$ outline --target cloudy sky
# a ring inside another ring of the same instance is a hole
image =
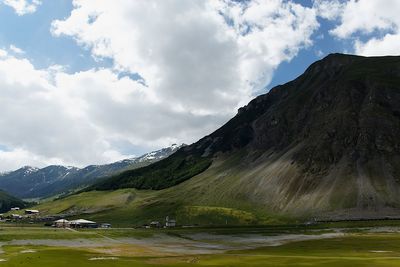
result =
[[[43,166],[51,164],[60,164],[80,166],[110,162],[140,154],[176,143],[190,143],[215,130],[235,114],[238,108],[257,95],[267,92],[273,86],[289,81],[302,73],[309,64],[333,52],[342,52],[363,55],[395,55],[400,53],[400,0],[298,0],[294,1],[274,0],[20,0],[0,0],[0,171],[12,170],[24,165]]]

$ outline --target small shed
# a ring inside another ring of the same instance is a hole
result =
[[[160,222],[158,221],[153,221],[150,223],[150,227],[153,228],[160,228],[162,226]]]
[[[176,227],[176,220],[168,218],[170,217],[168,215],[166,218],[165,227],[169,228],[172,227]]]
[[[11,218],[14,219],[22,219],[22,216],[18,214],[11,214]]]
[[[39,214],[39,210],[35,210],[27,209],[26,211],[25,209],[25,214],[30,215],[35,215]]]
[[[69,228],[70,226],[70,222],[68,220],[64,219],[61,219],[57,220],[54,222],[54,226],[58,228]]]
[[[167,221],[165,226],[168,228],[169,227],[176,227],[176,220],[170,220],[168,221]]]

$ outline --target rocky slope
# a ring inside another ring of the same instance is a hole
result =
[[[118,173],[125,170],[139,168],[155,162],[167,157],[177,151],[181,146],[175,144],[170,147],[148,153],[136,158],[127,159],[110,164],[100,165],[91,165],[84,168],[69,167],[63,166],[49,166],[41,169],[33,167],[26,166],[15,171],[6,173],[0,174],[0,188],[12,194],[21,198],[42,198],[64,193],[82,187],[87,186],[99,179],[112,174]]]
[[[310,216],[329,217],[376,217],[397,214],[400,206],[400,93],[400,57],[362,57],[338,54],[332,54],[310,66],[303,75],[288,83],[274,88],[268,93],[258,97],[239,110],[238,114],[218,130],[194,144],[181,149],[170,157],[144,168],[125,172],[95,184],[87,190],[106,190],[122,188],[153,189],[161,190],[150,204],[142,204],[141,208],[164,207],[167,211],[169,206],[184,208],[197,205],[232,207],[298,217]]]

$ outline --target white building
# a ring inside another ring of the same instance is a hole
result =
[[[61,219],[57,220],[54,222],[54,226],[58,228],[69,228],[70,226],[70,222],[68,220],[64,219]]]
[[[35,215],[39,214],[39,210],[25,210],[25,214],[34,215]]]
[[[98,226],[99,225],[95,222],[83,219],[79,219],[77,220],[73,220],[69,222],[71,228],[97,228]]]
[[[11,214],[11,218],[14,219],[22,219],[22,216],[18,214]]]
[[[170,227],[176,227],[176,220],[170,219],[169,220],[169,216],[167,216],[166,219],[165,227],[169,228]]]

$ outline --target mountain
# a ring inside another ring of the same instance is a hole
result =
[[[0,191],[0,211],[1,213],[9,211],[11,208],[16,207],[22,208],[26,207],[26,203],[23,201],[17,198],[12,196],[5,192],[1,190]]]
[[[195,143],[180,149],[168,158],[142,168],[126,171],[98,182],[87,188],[85,192],[64,200],[63,213],[85,212],[84,206],[79,210],[77,200],[81,197],[96,199],[97,194],[124,194],[125,201],[110,208],[97,206],[88,212],[92,219],[118,219],[122,222],[143,222],[169,214],[176,216],[182,223],[223,223],[227,221],[239,223],[266,223],[278,220],[304,219],[312,217],[322,218],[370,218],[398,215],[400,210],[400,81],[400,57],[366,57],[338,54],[332,54],[314,63],[297,79],[272,89],[266,94],[259,96],[238,111],[237,115],[219,129]],[[54,204],[48,204],[41,208],[56,212]]]
[[[91,165],[84,168],[69,167],[52,165],[41,169],[28,166],[24,167],[12,172],[0,174],[0,188],[12,194],[21,198],[42,198],[64,193],[82,187],[86,186],[103,177],[126,170],[142,167],[155,162],[169,156],[181,147],[175,144],[170,147],[148,153],[136,158],[127,159],[110,164],[100,165]]]

